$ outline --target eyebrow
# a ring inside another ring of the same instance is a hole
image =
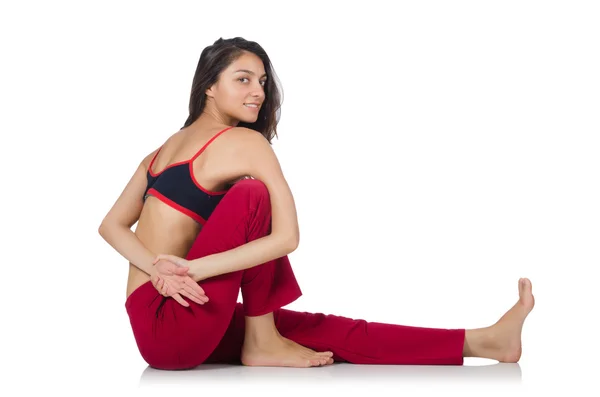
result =
[[[233,73],[241,72],[245,72],[251,75],[255,75],[255,73],[249,70],[243,69],[241,69],[236,71]],[[267,75],[266,73],[261,76],[262,77],[268,76]]]

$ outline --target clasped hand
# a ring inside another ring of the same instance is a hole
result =
[[[174,298],[177,302],[186,307],[190,306],[182,297],[182,295],[197,303],[202,305],[209,300],[204,291],[197,282],[194,281],[188,274],[189,268],[187,260],[170,255],[158,255],[153,264],[153,272],[150,276],[152,284],[162,296]]]

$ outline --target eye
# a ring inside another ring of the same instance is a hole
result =
[[[248,80],[248,78],[244,77],[243,77],[236,80],[239,80],[237,81]],[[261,82],[263,87],[266,85],[266,80],[264,80]]]

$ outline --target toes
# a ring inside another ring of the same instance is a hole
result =
[[[325,365],[329,365],[333,364],[334,361],[332,357],[320,357],[318,360],[322,366]]]
[[[524,280],[525,279],[521,278],[520,277],[518,286],[519,294],[520,295],[522,295],[524,288]]]
[[[533,294],[532,293],[532,285],[530,280],[526,278],[521,278],[519,281],[519,293],[520,297],[522,297]]]
[[[529,279],[525,278],[520,278],[519,281],[519,295],[521,298],[527,295],[530,295],[532,291],[532,287],[531,282]]]
[[[319,357],[332,357],[333,355],[334,354],[330,351],[318,352],[309,348],[299,345],[302,347],[302,351],[311,355],[315,355]]]
[[[519,281],[519,289],[524,292],[531,289],[531,281],[527,278],[520,278]]]
[[[322,366],[327,364],[329,360],[332,360],[330,358],[326,357],[321,357],[314,355],[313,356],[313,357],[309,359],[309,360],[313,366]]]
[[[329,351],[325,351],[327,352],[317,352],[316,354],[323,357],[332,357],[333,355],[333,353]]]

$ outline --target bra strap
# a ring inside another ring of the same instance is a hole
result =
[[[192,162],[203,152],[206,148],[211,143],[220,135],[226,131],[232,128],[233,128],[233,125],[222,130],[216,134],[204,145],[203,146],[189,161]]]
[[[152,158],[150,163],[147,169],[151,171],[152,166],[157,156],[161,150],[163,146],[161,145],[158,149],[154,156]]]

